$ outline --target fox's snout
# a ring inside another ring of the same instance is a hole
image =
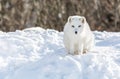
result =
[[[75,35],[76,34],[79,32],[75,31]]]

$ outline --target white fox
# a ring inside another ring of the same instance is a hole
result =
[[[85,18],[86,17],[80,16],[70,16],[68,19],[68,20],[64,27],[64,41],[63,39],[65,47],[67,50],[69,54],[74,54],[72,55],[77,54],[81,54],[86,53],[86,52],[91,50],[94,46],[94,36],[91,30],[90,29],[90,28]]]

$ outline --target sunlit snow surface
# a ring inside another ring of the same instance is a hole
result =
[[[6,32],[0,32],[0,79],[120,79],[120,32],[101,32],[95,31],[93,32],[95,36],[96,45],[93,51],[87,53],[82,55],[78,55],[72,56],[74,55],[68,55],[64,47],[63,42],[63,32],[59,32],[54,30],[47,29],[49,30],[45,30],[41,28],[30,28],[22,31],[17,30],[16,32],[10,32],[4,33]]]

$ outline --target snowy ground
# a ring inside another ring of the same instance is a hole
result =
[[[93,52],[88,52],[87,54],[81,55],[77,55],[73,56],[71,55],[67,55],[67,54],[64,48],[63,41],[63,34],[64,33],[53,30],[45,30],[41,28],[30,28],[22,31],[10,32],[6,33],[4,32],[0,32],[0,79],[120,79],[120,32],[101,32],[95,31],[93,32],[95,36],[96,42],[96,46]]]

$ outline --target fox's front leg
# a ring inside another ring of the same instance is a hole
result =
[[[79,54],[81,54],[82,56],[83,52],[83,44],[79,44],[79,46],[78,50]]]
[[[70,54],[74,55],[74,44],[72,43],[70,43]]]

